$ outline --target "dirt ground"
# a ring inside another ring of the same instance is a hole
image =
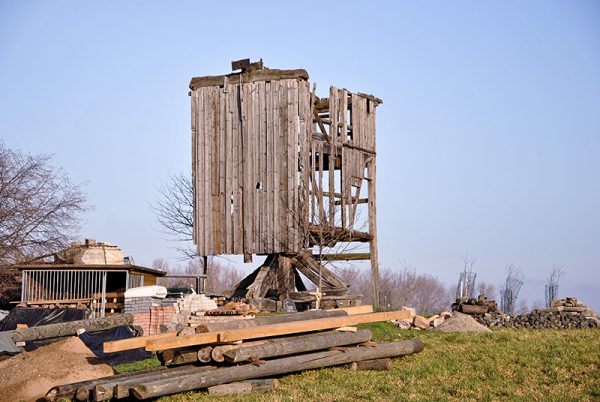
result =
[[[71,337],[43,347],[31,352],[22,353],[6,360],[0,361],[0,401],[6,402],[21,401],[34,401],[45,395],[48,390],[53,386],[113,375],[113,369],[109,365],[97,362],[95,356],[78,337]]]

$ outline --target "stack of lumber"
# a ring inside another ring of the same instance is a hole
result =
[[[277,387],[277,381],[269,378],[289,373],[332,366],[346,366],[353,370],[371,369],[384,370],[391,368],[391,358],[420,352],[424,348],[421,340],[414,340],[377,344],[371,341],[372,333],[368,330],[355,328],[356,324],[403,319],[410,316],[409,311],[397,311],[378,313],[364,313],[366,305],[358,308],[340,309],[329,311],[313,311],[218,323],[209,323],[196,328],[195,335],[179,335],[172,333],[104,343],[104,351],[114,353],[132,348],[143,347],[149,351],[155,351],[160,361],[167,367],[129,374],[123,374],[81,383],[63,385],[52,388],[46,396],[47,400],[54,401],[66,398],[81,400],[91,397],[96,401],[118,398],[132,397],[142,400],[190,390],[207,389],[209,393],[219,395],[271,390]]]
[[[245,303],[237,302],[230,302],[224,304],[216,309],[210,310],[205,313],[205,315],[210,316],[233,315],[243,315],[245,316],[250,315],[254,315],[257,311],[256,307]]]

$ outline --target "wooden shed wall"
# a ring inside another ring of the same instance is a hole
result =
[[[192,147],[194,199],[194,225],[193,238],[199,255],[230,254],[256,254],[298,251],[306,241],[302,228],[306,227],[307,211],[303,200],[308,174],[308,151],[310,140],[311,115],[309,86],[307,81],[299,79],[277,80],[229,84],[226,79],[224,86],[199,87],[192,91]]]

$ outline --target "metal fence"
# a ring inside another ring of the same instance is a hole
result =
[[[22,274],[22,288],[21,301],[28,302],[51,301],[60,301],[84,299],[90,299],[96,302],[92,302],[93,316],[104,316],[106,300],[106,283],[107,271],[95,270],[24,270]]]

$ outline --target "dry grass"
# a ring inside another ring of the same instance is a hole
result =
[[[246,395],[237,398],[225,397],[218,398],[210,397],[205,392],[189,392],[158,399],[163,402],[182,402],[211,400],[234,401],[313,401],[414,400],[459,401],[479,400],[488,401],[508,400],[517,401],[600,401],[600,329],[576,330],[496,330],[491,333],[447,334],[434,331],[401,331],[386,323],[363,325],[371,329],[377,341],[386,341],[419,337],[425,342],[425,350],[420,354],[394,360],[393,369],[388,372],[352,372],[343,368],[330,368],[310,371],[281,377],[279,389],[271,393]],[[133,366],[122,366],[121,371],[156,364],[155,359]]]

